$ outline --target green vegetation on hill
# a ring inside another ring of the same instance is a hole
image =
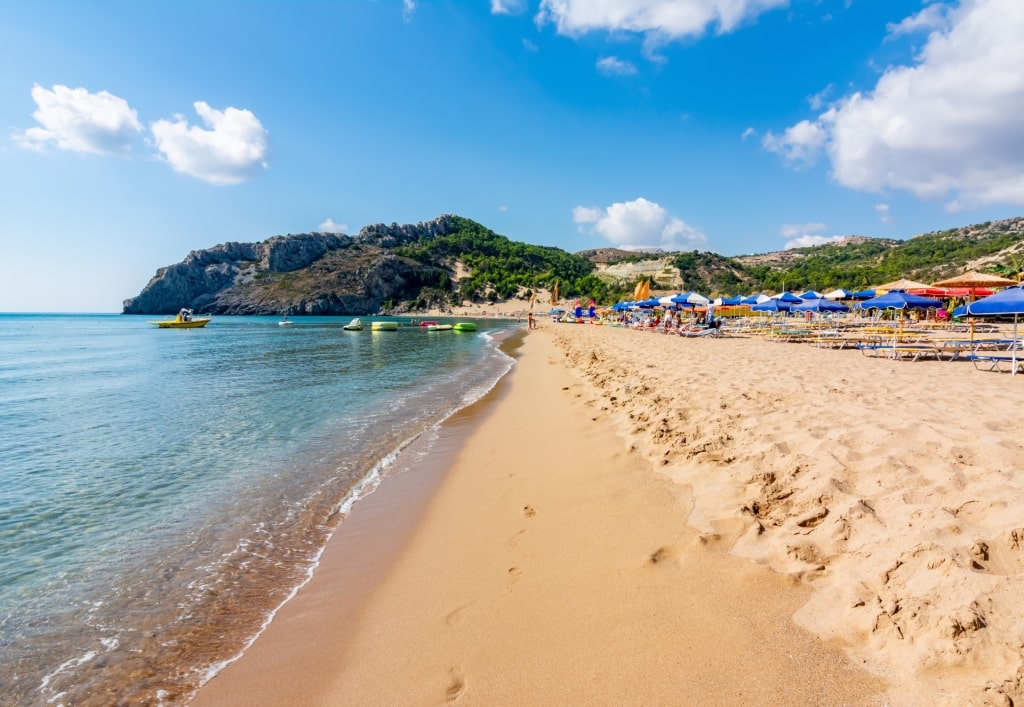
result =
[[[905,277],[924,282],[934,282],[967,269],[982,269],[1018,280],[1024,272],[1024,217],[919,235],[905,241],[857,237],[841,242],[768,254],[730,258],[715,253],[694,251],[663,255],[679,272],[684,289],[715,295],[770,291],[815,289],[821,291],[842,288],[857,290]]]
[[[422,237],[414,243],[394,248],[394,253],[426,265],[437,265],[459,260],[469,269],[470,274],[460,280],[456,294],[458,299],[473,301],[503,299],[518,295],[523,289],[552,288],[557,282],[561,296],[587,298],[606,301],[619,295],[620,291],[592,274],[596,266],[585,258],[554,247],[538,246],[510,240],[469,219],[455,216],[456,231],[443,236]]]

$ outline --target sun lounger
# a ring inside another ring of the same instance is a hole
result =
[[[976,369],[988,371],[1007,372],[1013,372],[1015,367],[1018,373],[1024,373],[1024,358],[1020,357],[1015,358],[1009,354],[970,354],[964,357],[971,360]]]

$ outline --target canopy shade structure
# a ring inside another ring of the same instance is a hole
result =
[[[918,289],[926,289],[930,286],[928,284],[906,279],[901,279],[880,285],[878,285],[874,288],[876,292],[881,291],[888,291],[899,290],[906,291]]]
[[[758,304],[769,300],[770,298],[762,293],[757,293],[744,298],[741,300],[741,304],[748,305]]]
[[[770,299],[768,301],[752,305],[751,307],[752,311],[759,312],[787,312],[792,309],[792,305],[779,299]]]
[[[849,312],[850,308],[844,304],[825,298],[814,298],[805,300],[799,304],[793,305],[792,311],[831,312]]]
[[[822,297],[832,300],[850,299],[854,297],[855,293],[843,288],[838,288],[826,293]]]
[[[790,304],[797,304],[803,301],[801,298],[788,291],[785,291],[772,297],[771,299],[781,301]]]
[[[919,309],[940,308],[944,305],[937,300],[913,294],[900,290],[892,290],[883,295],[862,302],[858,305],[862,309]]]
[[[983,288],[1004,287],[1020,284],[1011,279],[988,273],[983,273],[976,271],[969,271],[934,283],[932,283],[932,287],[951,288]]]
[[[802,300],[819,299],[823,297],[822,293],[810,289],[797,296]]]
[[[1021,342],[1018,338],[1018,318],[1020,314],[1024,314],[1024,286],[1018,285],[1008,288],[991,296],[967,304],[964,308],[969,316],[985,316],[1008,315],[1012,314],[1014,318],[1011,374],[1015,375],[1017,370],[1017,351],[1021,346]]]
[[[869,288],[853,293],[852,297],[853,299],[864,300],[870,299],[876,296],[876,290],[872,288]]]
[[[710,300],[696,292],[688,292],[686,293],[682,293],[672,298],[672,301],[677,304],[706,305],[710,303]]]

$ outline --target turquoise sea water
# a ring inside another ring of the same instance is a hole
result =
[[[428,444],[440,421],[488,392],[512,364],[494,343],[515,325],[478,319],[479,333],[433,332],[408,326],[390,332],[354,332],[341,329],[349,318],[307,317],[281,328],[274,317],[217,317],[203,330],[159,330],[142,317],[115,315],[0,315],[0,704],[38,705],[149,704],[182,702],[219,665],[237,655],[311,571],[330,533],[354,502],[392,469],[399,451],[415,439]]]

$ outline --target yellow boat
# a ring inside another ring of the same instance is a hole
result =
[[[377,321],[371,323],[371,331],[398,331],[398,323],[393,321]]]
[[[182,309],[177,315],[175,319],[149,322],[160,328],[173,328],[177,329],[198,328],[203,327],[211,321],[212,317],[201,317],[197,318],[193,317],[193,312],[189,309]]]

